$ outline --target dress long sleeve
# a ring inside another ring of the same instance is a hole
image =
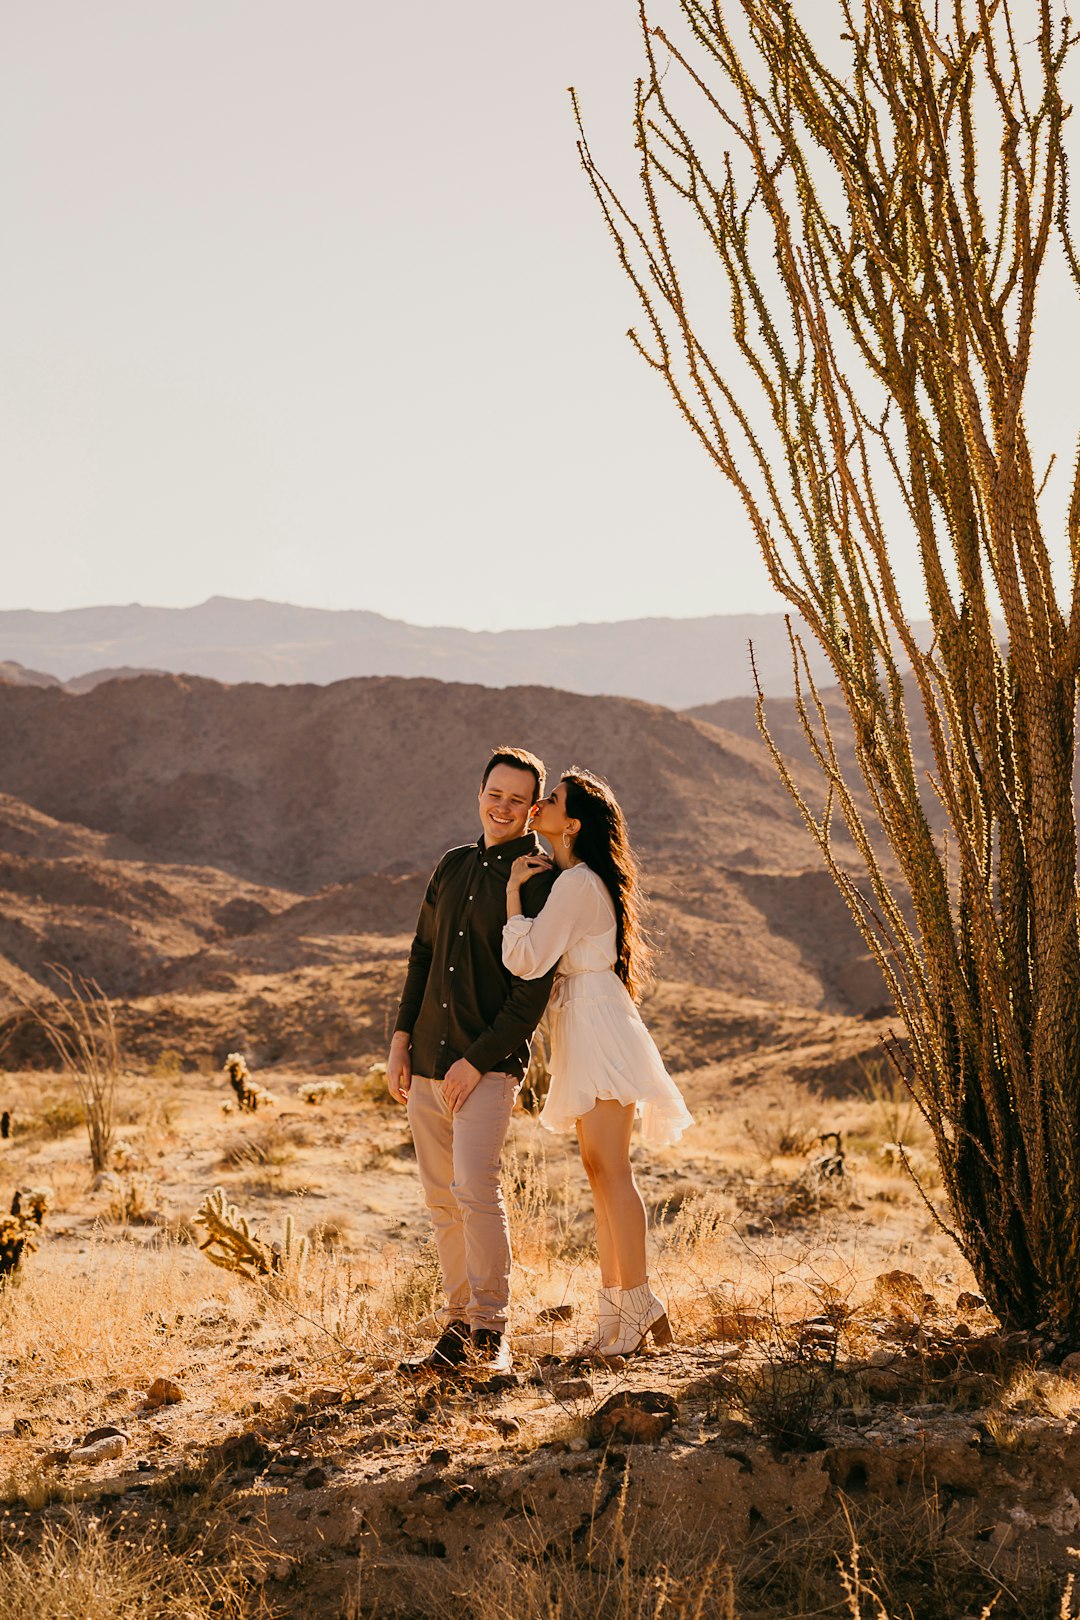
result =
[[[536,917],[517,916],[508,920],[503,931],[502,954],[504,965],[521,979],[538,979],[551,971],[566,951],[583,938],[593,925],[597,915],[597,902],[592,875],[586,867],[573,867],[560,874],[553,886],[545,904]]]

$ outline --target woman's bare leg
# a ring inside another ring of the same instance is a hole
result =
[[[633,1104],[624,1105],[613,1101],[601,1101],[577,1120],[577,1132],[585,1167],[594,1195],[597,1214],[597,1239],[600,1255],[603,1284],[629,1290],[646,1282],[645,1238],[647,1222],[644,1204],[633,1177],[629,1153],[635,1109]],[[610,1256],[606,1266],[601,1241],[606,1245]],[[602,1219],[605,1229],[603,1240],[600,1231]]]
[[[603,1194],[603,1187],[596,1176],[581,1137],[581,1119],[576,1123],[583,1164],[593,1196],[596,1226],[596,1241],[601,1273],[601,1285],[606,1288],[619,1288],[620,1282],[616,1253],[612,1237],[611,1226]]]

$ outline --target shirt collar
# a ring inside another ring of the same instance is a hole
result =
[[[485,846],[483,833],[477,841],[476,847],[479,855],[489,860],[494,859],[500,863],[508,865],[520,856],[540,852],[540,845],[536,834],[530,831],[518,839],[506,843],[490,846]]]

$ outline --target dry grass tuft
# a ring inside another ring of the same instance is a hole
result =
[[[132,1390],[147,1388],[156,1375],[175,1376],[178,1367],[203,1358],[208,1337],[222,1347],[262,1315],[261,1301],[236,1285],[218,1280],[188,1246],[160,1235],[146,1248],[96,1239],[86,1254],[54,1268],[47,1277],[30,1267],[17,1288],[0,1291],[0,1334],[7,1371],[7,1397],[24,1413],[41,1413],[61,1432],[87,1429],[99,1420],[104,1393],[119,1386]],[[219,1412],[235,1405],[224,1365],[213,1394]]]
[[[175,1555],[159,1538],[137,1540],[111,1535],[95,1517],[72,1515],[67,1525],[48,1524],[35,1551],[6,1551],[0,1591],[0,1620],[128,1620],[238,1620],[257,1611],[248,1604],[244,1585],[231,1576],[202,1569],[196,1560]]]
[[[974,1561],[969,1548],[950,1532],[948,1509],[934,1492],[913,1492],[906,1502],[870,1501],[858,1504],[842,1499],[833,1515],[811,1524],[762,1531],[746,1544],[734,1570],[739,1615],[789,1620],[805,1616],[834,1616],[848,1620],[985,1620],[990,1613],[994,1620],[1075,1620],[1071,1583],[1052,1573],[1030,1570],[1024,1583],[1015,1581],[1015,1569],[986,1567]]]
[[[448,1600],[432,1597],[431,1620],[560,1620],[662,1620],[738,1620],[733,1579],[729,1565],[698,1537],[693,1542],[673,1524],[646,1525],[635,1520],[627,1510],[628,1474],[614,1484],[599,1476],[589,1521],[558,1547],[546,1546],[541,1525],[515,1556],[481,1566],[467,1589]],[[363,1612],[358,1602],[351,1612],[358,1618]]]
[[[387,1087],[387,1064],[381,1061],[372,1064],[368,1071],[362,1076],[348,1075],[341,1077],[345,1080],[351,1082],[351,1093],[359,1100],[395,1108],[400,1106],[390,1097]]]
[[[223,1169],[265,1168],[278,1168],[296,1159],[297,1145],[286,1123],[279,1118],[253,1124],[249,1129],[239,1130],[227,1139],[222,1149],[219,1162]]]

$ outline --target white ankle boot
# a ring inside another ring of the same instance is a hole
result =
[[[632,1355],[641,1349],[647,1336],[651,1333],[657,1346],[672,1343],[673,1337],[664,1304],[651,1290],[647,1281],[636,1288],[618,1291],[617,1299],[619,1320],[617,1332],[605,1341],[599,1353],[606,1357]]]
[[[586,1357],[601,1352],[605,1349],[607,1340],[615,1336],[620,1327],[620,1315],[618,1307],[619,1289],[603,1286],[597,1292],[597,1325],[590,1338],[570,1352],[570,1358]]]

